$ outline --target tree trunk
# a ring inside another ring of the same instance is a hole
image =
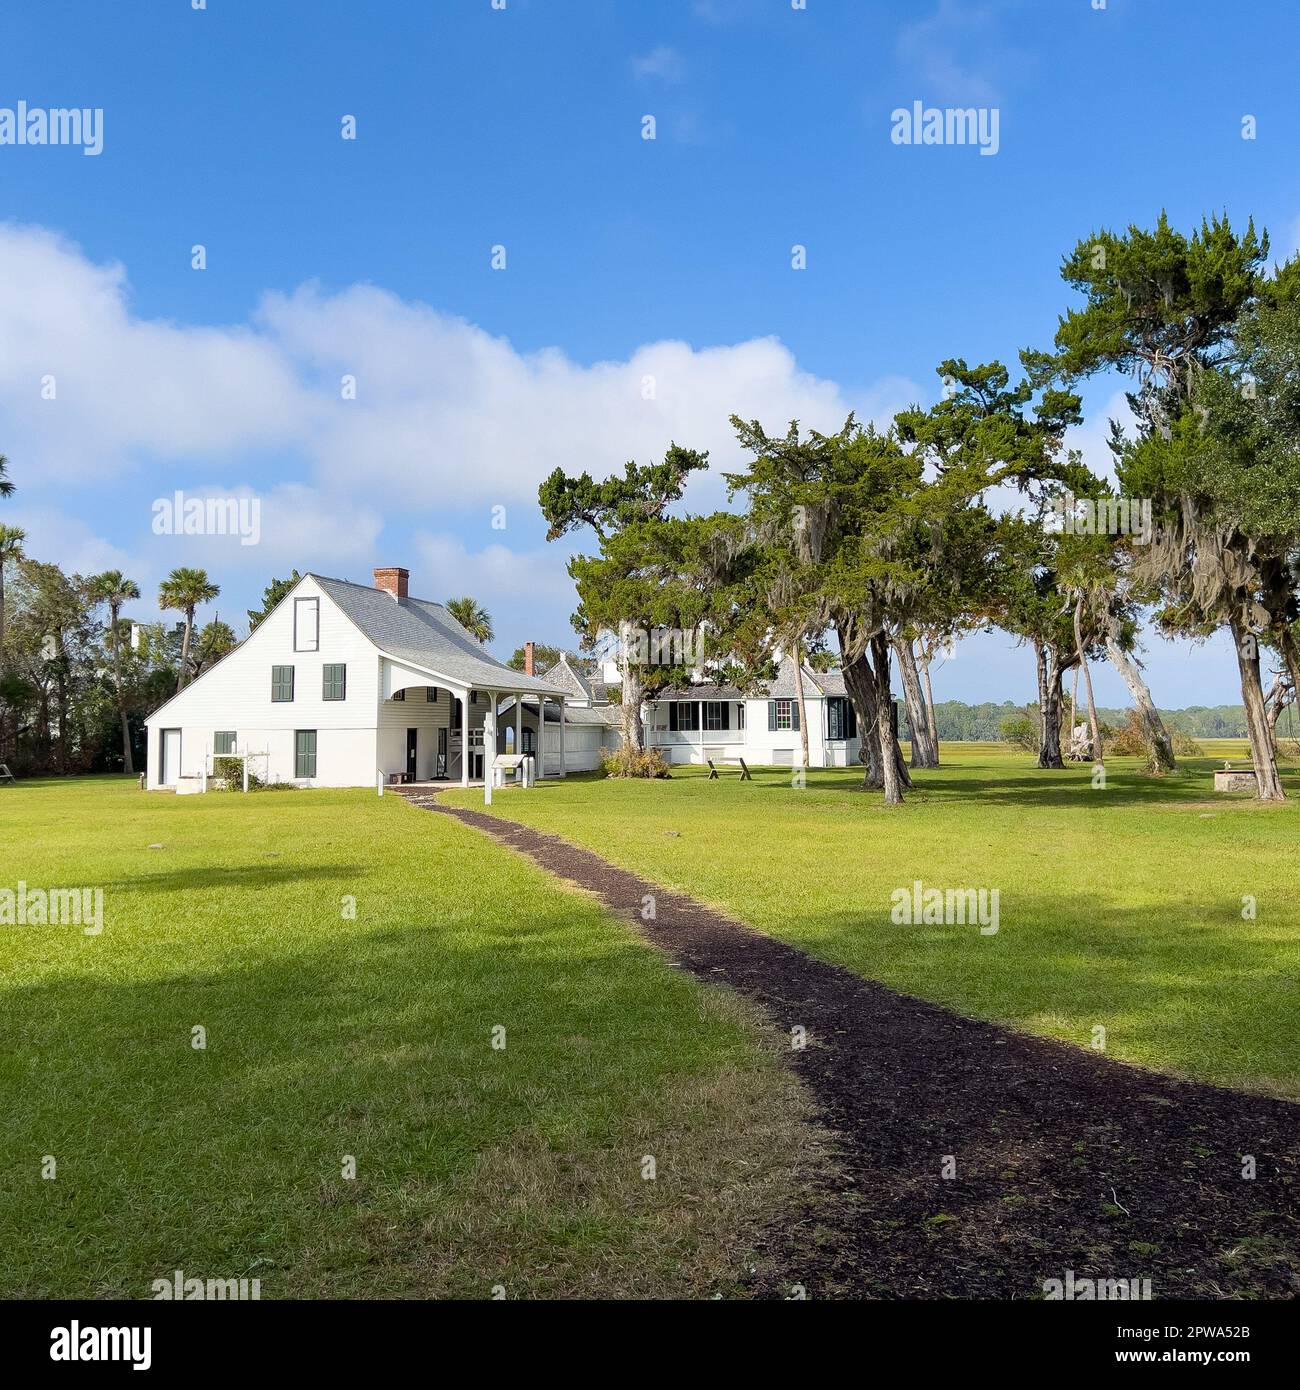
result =
[[[882,631],[872,636],[869,646],[873,671],[877,738],[879,744],[883,776],[884,801],[888,805],[903,805],[903,780],[900,773],[901,754],[893,731],[890,668],[890,641]]]
[[[843,663],[842,670],[848,695],[853,705],[858,724],[861,755],[864,765],[864,789],[879,790],[885,786],[878,730],[878,715],[875,677],[864,654],[851,662]],[[897,739],[893,734],[891,711],[893,702],[886,696],[885,716],[890,730],[890,748],[899,782],[905,789],[913,785]]]
[[[928,718],[913,646],[910,640],[900,637],[891,644],[898,658],[901,680],[911,731],[911,768],[933,768],[939,764],[930,736],[930,722]]]
[[[1135,660],[1124,650],[1114,638],[1110,636],[1106,643],[1107,656],[1124,681],[1134,702],[1148,744],[1151,772],[1161,774],[1176,769],[1176,761],[1170,736],[1163,724],[1146,683]]]
[[[796,696],[800,725],[802,766],[805,771],[809,768],[809,739],[802,666],[802,643],[797,639],[794,644],[794,673]]]
[[[194,613],[193,609],[186,610],[181,650],[180,667],[177,690],[183,689],[188,679],[188,664]]]
[[[937,768],[940,764],[940,745],[938,736],[930,671],[931,658],[928,652],[921,666],[924,685],[924,698],[926,719],[934,761],[933,766]]]
[[[1277,770],[1264,703],[1257,638],[1243,627],[1238,620],[1233,619],[1230,625],[1237,654],[1241,687],[1259,799],[1265,801],[1283,801],[1285,797]]]
[[[1074,731],[1077,715],[1077,700],[1079,676],[1079,670],[1076,668],[1072,682],[1069,713],[1069,740],[1072,747]]]
[[[854,709],[859,731],[860,756],[864,765],[864,789],[880,789],[884,786],[876,727],[875,700],[870,670],[864,655],[851,662],[843,662],[842,669],[846,691]]]
[[[124,765],[124,773],[134,774],[132,747],[130,742],[129,727],[121,675],[119,639],[119,617],[117,608],[111,608],[110,615],[115,688],[121,729]]]
[[[1040,745],[1037,766],[1044,769],[1064,769],[1060,741],[1060,731],[1063,700],[1063,672],[1056,649],[1048,644],[1038,646],[1040,703]]]
[[[1082,613],[1083,599],[1081,594],[1076,600],[1074,612],[1074,629],[1078,662],[1084,677],[1094,764],[1104,764],[1104,753],[1095,703],[1094,692],[1082,637]]]
[[[621,731],[624,749],[638,755],[644,750],[644,733],[641,716],[641,708],[644,692],[644,681],[641,673],[624,652],[622,659],[622,678]]]

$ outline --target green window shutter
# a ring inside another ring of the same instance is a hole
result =
[[[294,668],[291,664],[272,667],[272,702],[292,702],[294,698]]]
[[[426,687],[426,703],[436,703],[438,691],[436,687]]]
[[[776,700],[768,700],[768,727],[769,731],[775,731],[777,728],[776,715]]]
[[[800,725],[799,710],[797,701],[791,700],[791,730],[797,732],[800,730]]]
[[[323,699],[328,700],[344,700],[346,696],[346,664],[341,663],[323,665]]]
[[[722,719],[721,726],[723,730],[730,730],[730,701],[723,701],[721,705]]]
[[[679,715],[678,702],[672,700],[669,704],[669,731],[679,731]]]
[[[316,744],[317,734],[315,730],[298,730],[296,734],[296,759],[295,776],[299,778],[314,778],[316,774]]]

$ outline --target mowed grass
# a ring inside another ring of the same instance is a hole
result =
[[[666,781],[607,781],[584,777],[498,794],[493,811],[577,842],[659,883],[693,894],[770,934],[895,988],[962,1011],[1089,1048],[1101,1025],[1108,1055],[1168,1072],[1300,1098],[1300,780],[1286,768],[1289,804],[1265,808],[1246,796],[1215,796],[1211,774],[1226,758],[1243,759],[1244,743],[1224,740],[1164,779],[1148,778],[1133,759],[1111,760],[1104,789],[1093,789],[1090,767],[1038,771],[1029,755],[995,744],[945,744],[941,769],[914,773],[916,787],[902,808],[884,808],[879,794],[861,791],[861,770],[811,770],[805,789],[794,788],[789,770],[759,769],[750,783],[728,768],[720,781],[707,781],[707,769],[678,767]],[[972,925],[900,925],[891,920],[891,893],[920,880],[926,887],[998,889],[1000,929],[987,937]],[[482,794],[455,792],[463,804],[481,805]]]
[[[740,1003],[673,970],[626,925],[475,832],[389,796],[347,791],[186,797],[142,793],[128,780],[28,783],[0,790],[0,887],[101,886],[105,931],[90,937],[74,926],[0,926],[0,1297],[149,1296],[154,1278],[261,1278],[263,1297],[493,1296],[629,1296],[731,1292],[758,1224],[778,1215],[816,1141],[795,1088]],[[643,1179],[643,1156],[656,1158],[657,1179]],[[41,1177],[46,1155],[58,1164],[53,1181]],[[505,1028],[505,1050],[491,1047],[495,1027]]]

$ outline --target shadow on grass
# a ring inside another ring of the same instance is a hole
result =
[[[575,928],[570,904],[542,899],[520,920],[481,918],[471,925],[382,923],[291,954],[245,944],[231,969],[186,969],[186,960],[163,960],[166,976],[134,982],[69,975],[4,990],[0,1106],[7,1118],[1,1149],[0,1231],[6,1297],[148,1296],[149,1282],[178,1268],[209,1276],[260,1275],[265,1294],[408,1295],[426,1287],[429,1263],[465,1264],[460,1281],[482,1291],[495,1253],[484,1241],[536,1242],[562,1270],[571,1247],[612,1239],[615,1259],[636,1260],[583,1204],[586,1185],[612,1164],[636,1181],[621,1222],[665,1184],[640,1184],[634,1161],[650,1138],[632,1139],[639,1114],[652,1114],[666,1076],[710,1075],[722,1064],[748,1065],[753,1053],[734,1025],[702,1018],[693,985],[672,975],[641,944],[604,923]],[[532,1191],[541,1170],[510,1191],[478,1185],[479,1156],[520,1143],[539,1146],[571,1180],[554,1190]],[[426,1232],[460,1221],[462,1246],[431,1247]],[[59,1162],[56,1181],[40,1180],[43,1154]],[[340,1167],[349,1153],[357,1160],[357,1181],[343,1181]],[[491,1046],[496,1025],[506,1028],[506,1049]],[[194,1026],[206,1029],[205,1048],[193,1048]]]

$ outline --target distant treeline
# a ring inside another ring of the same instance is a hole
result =
[[[958,701],[946,701],[935,704],[936,728],[941,740],[958,741],[1000,740],[1000,725],[1003,720],[1023,713],[1026,707],[1009,702],[971,705]],[[1238,738],[1247,736],[1244,708],[1240,705],[1222,705],[1210,707],[1193,706],[1180,710],[1160,710],[1167,727],[1180,729],[1194,738]],[[1116,727],[1122,726],[1127,716],[1127,709],[1098,707],[1098,717],[1103,723]],[[905,705],[899,698],[900,736],[910,737]],[[1295,713],[1289,709],[1283,716],[1279,731],[1290,734],[1289,721]],[[1081,700],[1077,718],[1086,719],[1086,709]]]

